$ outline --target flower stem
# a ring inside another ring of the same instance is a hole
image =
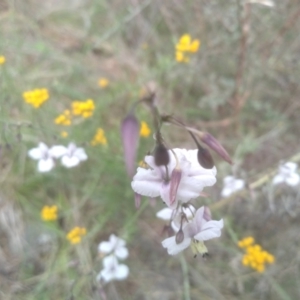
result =
[[[184,298],[186,300],[191,300],[190,295],[190,286],[188,274],[188,266],[186,262],[185,258],[183,254],[180,255],[180,260],[183,276],[183,280]]]

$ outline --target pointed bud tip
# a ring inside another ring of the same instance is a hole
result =
[[[159,144],[155,147],[154,154],[154,159],[155,163],[157,166],[168,165],[170,160],[169,153],[168,154],[168,150],[163,144]]]
[[[183,242],[184,238],[184,234],[181,228],[177,233],[175,237],[176,244],[179,244]]]
[[[212,169],[214,166],[214,162],[211,155],[208,150],[209,149],[203,148],[198,148],[198,152],[197,155],[198,161],[201,166],[206,169]]]

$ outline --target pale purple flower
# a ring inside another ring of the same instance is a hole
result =
[[[182,228],[183,240],[179,243],[176,242],[176,235],[168,238],[162,241],[162,246],[167,249],[168,253],[171,255],[175,255],[182,251],[188,247],[192,244],[192,249],[201,253],[201,254],[205,254],[199,247],[200,244],[202,248],[206,249],[203,243],[204,241],[219,237],[221,236],[221,230],[223,227],[223,218],[219,221],[215,221],[211,220],[206,208],[202,207],[197,210],[195,215],[191,222],[184,224]]]
[[[126,241],[118,237],[113,234],[111,234],[108,241],[101,242],[98,246],[98,251],[107,254],[112,254],[119,258],[120,259],[126,259],[128,256],[128,250],[126,247]]]
[[[77,148],[76,144],[72,143],[71,143],[67,146],[69,147],[59,146],[55,146],[51,148],[51,152],[54,157],[59,158],[61,157],[61,162],[65,167],[69,168],[77,166],[81,161],[85,161],[88,157],[83,148]]]
[[[240,179],[236,179],[235,177],[231,176],[226,176],[223,180],[224,185],[222,190],[221,195],[223,197],[228,197],[232,194],[244,188],[245,184],[244,180]]]
[[[103,260],[103,265],[104,267],[100,272],[97,277],[97,280],[102,280],[106,283],[111,281],[114,280],[123,280],[127,278],[129,273],[129,269],[127,265],[121,264],[119,264],[117,258],[113,255],[112,255],[105,257]]]
[[[37,168],[39,172],[49,172],[54,166],[55,165],[52,153],[51,152],[51,151],[45,143],[40,142],[37,148],[34,148],[28,151],[28,156],[35,160],[38,160],[38,164]]]
[[[297,164],[292,162],[288,162],[280,166],[278,170],[278,174],[274,177],[272,182],[274,186],[275,185],[282,183],[284,183],[290,186],[296,186],[298,185],[300,181],[300,177],[298,173],[296,172],[297,166]]]
[[[131,186],[135,192],[141,195],[153,198],[160,196],[169,208],[176,208],[179,201],[185,203],[190,200],[198,197],[205,186],[212,186],[216,181],[216,168],[208,169],[204,169],[199,163],[197,157],[198,150],[173,149],[172,151],[168,150],[170,161],[167,166],[156,166],[154,160],[154,156],[146,156],[144,160],[151,169],[138,168],[137,173],[134,177]],[[171,176],[175,168],[181,172],[180,176]],[[173,178],[175,183],[175,189],[171,182],[171,178]],[[178,166],[176,166],[176,160],[173,153],[177,156]],[[176,195],[171,194],[177,191]]]

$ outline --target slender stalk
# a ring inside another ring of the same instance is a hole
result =
[[[184,296],[184,300],[191,300],[190,293],[190,286],[188,274],[188,267],[187,263],[183,254],[180,255],[180,260],[183,276],[183,284]]]

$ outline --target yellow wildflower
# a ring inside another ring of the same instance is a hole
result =
[[[72,244],[77,244],[81,242],[81,238],[86,234],[86,229],[84,227],[80,227],[76,226],[67,234],[67,238],[70,242]]]
[[[68,132],[66,131],[62,131],[61,133],[61,137],[65,138],[66,137],[68,136]]]
[[[43,88],[44,89],[36,89],[29,91],[27,91],[23,93],[23,97],[25,102],[32,105],[33,107],[38,108],[46,101],[49,99],[49,93],[47,89]]]
[[[142,121],[141,123],[140,134],[141,137],[148,137],[151,133],[151,131],[149,127],[146,122]]]
[[[81,116],[85,118],[91,117],[95,109],[94,101],[92,99],[88,99],[85,101],[74,101],[72,104],[72,111],[73,115],[77,116]]]
[[[72,122],[71,121],[71,114],[70,110],[66,110],[61,114],[54,120],[55,124],[59,125],[70,126]]]
[[[109,80],[105,78],[100,78],[98,82],[98,85],[102,88],[106,88],[109,84]]]
[[[1,55],[0,56],[0,65],[5,63],[6,61],[6,60],[5,56]]]
[[[274,263],[275,259],[275,257],[271,254],[265,250],[259,245],[258,244],[254,244],[254,238],[252,237],[248,237],[238,242],[238,246],[244,249],[245,253],[242,259],[242,264],[251,268],[255,270],[260,273],[264,272],[265,268],[265,264],[270,264]]]
[[[189,58],[190,60],[188,53],[195,53],[199,50],[200,44],[200,40],[197,39],[193,40],[192,40],[190,35],[186,34],[184,34],[179,40],[175,48],[175,58],[177,62],[189,62]]]
[[[98,128],[96,133],[94,137],[91,142],[91,146],[92,145],[94,146],[99,144],[106,145],[107,145],[107,141],[104,130],[102,128]]]
[[[45,221],[53,221],[57,219],[58,207],[55,205],[51,206],[44,206],[42,210],[41,211],[41,218]]]

